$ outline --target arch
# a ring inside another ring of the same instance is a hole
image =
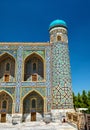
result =
[[[44,79],[44,71],[45,73],[44,69],[45,67],[44,66],[44,62],[45,64],[43,57],[35,52],[32,53],[25,58],[24,63],[24,81],[31,81],[35,81],[33,80],[32,80],[33,78],[31,77],[35,74],[37,74],[36,78],[37,77],[36,79],[38,80],[35,80],[36,81],[40,80],[40,81]]]
[[[33,52],[27,56],[24,60],[24,64],[26,60],[33,55],[36,55],[41,58],[44,63],[44,58],[39,54],[37,52]]]
[[[15,70],[16,66],[16,62],[14,57],[10,54],[6,52],[0,55],[0,78],[3,83],[3,81],[6,82],[5,80],[5,75],[9,75],[10,78],[7,82],[11,81],[15,81],[15,74],[16,70],[15,72],[16,68]]]
[[[6,53],[2,53],[0,56],[0,60],[3,56],[7,56],[11,57],[12,60],[12,57],[15,61],[15,59],[12,54],[5,52]]]
[[[62,37],[61,39],[61,35],[58,35],[57,37],[57,41],[61,41]]]
[[[13,99],[11,95],[12,94],[10,94],[7,92],[3,90],[1,90],[0,93],[0,99],[1,109],[1,113],[6,112],[4,113],[12,114],[13,110]]]
[[[35,119],[38,118],[38,115],[36,114],[37,112],[40,116],[40,118],[42,118],[44,113],[44,102],[45,102],[43,97],[40,93],[35,90],[31,90],[33,91],[29,91],[23,98],[22,100],[23,104],[22,102],[23,106],[22,113],[23,113],[24,121],[26,120],[28,114],[29,116],[30,114],[31,121],[33,121],[37,120]],[[35,115],[33,115],[34,113]],[[34,117],[32,116],[36,116]],[[34,120],[32,119],[34,118]]]
[[[25,95],[24,96],[22,99],[22,103],[23,101],[30,93],[35,92],[40,95],[43,99],[44,101],[44,98],[39,91],[32,89],[34,90],[31,90]]]
[[[14,100],[14,99],[10,93],[5,90],[0,90],[0,94],[4,92],[5,93],[9,95],[12,99],[13,102]]]

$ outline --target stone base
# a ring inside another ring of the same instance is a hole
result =
[[[12,124],[15,124],[13,125],[18,124],[22,122],[22,114],[13,114],[12,117]]]
[[[44,117],[43,121],[46,123],[50,123],[51,121],[51,113],[48,113],[44,115]]]
[[[52,109],[51,112],[51,117],[53,122],[59,122],[57,121],[64,122],[67,120],[66,115],[67,112],[75,112],[75,110],[73,109]]]
[[[26,113],[28,114],[24,114],[22,120],[24,122],[30,122],[31,120],[31,113]],[[43,119],[43,118],[42,114],[41,114],[37,112],[36,113],[36,121],[42,121]]]

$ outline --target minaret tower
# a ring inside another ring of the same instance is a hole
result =
[[[59,112],[65,111],[64,112],[73,110],[73,99],[72,95],[71,78],[70,65],[69,56],[68,41],[67,26],[65,21],[61,20],[56,20],[52,22],[49,27],[50,38],[51,52],[51,68],[52,86],[52,113]]]

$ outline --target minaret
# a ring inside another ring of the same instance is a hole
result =
[[[52,22],[49,27],[50,38],[51,52],[51,68],[52,86],[52,113],[59,112],[65,111],[64,112],[73,110],[73,102],[72,91],[71,80],[70,63],[69,56],[68,41],[67,26],[65,21],[61,20],[56,20]]]

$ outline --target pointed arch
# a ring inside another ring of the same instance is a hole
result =
[[[44,101],[44,98],[39,91],[38,91],[34,89],[32,90],[31,90],[25,95],[24,96],[22,99],[22,103],[23,101],[30,93],[35,92],[43,98]]]
[[[14,99],[10,93],[3,89],[1,91],[0,89],[0,94],[4,92],[5,93],[9,95],[12,99],[13,102],[14,100]]]
[[[30,54],[26,57],[25,56],[24,62],[30,57],[34,56],[32,55],[37,55],[41,60],[42,58],[43,63],[44,62],[44,58],[39,54],[37,52],[33,52]]]
[[[41,93],[36,90],[32,90],[28,92],[22,99],[23,109],[22,110],[23,114],[27,114],[25,113],[30,114],[31,112],[31,116],[32,118],[32,113],[35,112],[35,113],[39,113],[41,116],[42,118],[44,111],[44,103],[45,101],[43,96],[41,95],[43,94],[39,94]]]
[[[25,58],[24,63],[24,81],[28,81],[26,80],[30,81],[34,81],[43,80],[44,78],[44,64],[45,62],[42,56],[35,52],[32,53]]]
[[[6,52],[0,55],[0,80],[5,82],[14,81],[15,81],[15,67],[16,69],[15,65],[16,67],[16,62],[14,57],[9,53]],[[8,78],[6,78],[6,75],[8,75]]]
[[[1,90],[0,93],[0,100],[1,112],[6,112],[4,113],[12,114],[13,110],[13,99],[12,95],[8,92],[4,90]]]
[[[1,54],[0,57],[0,61],[4,56],[5,58],[9,56],[9,57],[15,61],[15,59],[12,54],[8,53],[9,52],[5,52]]]

